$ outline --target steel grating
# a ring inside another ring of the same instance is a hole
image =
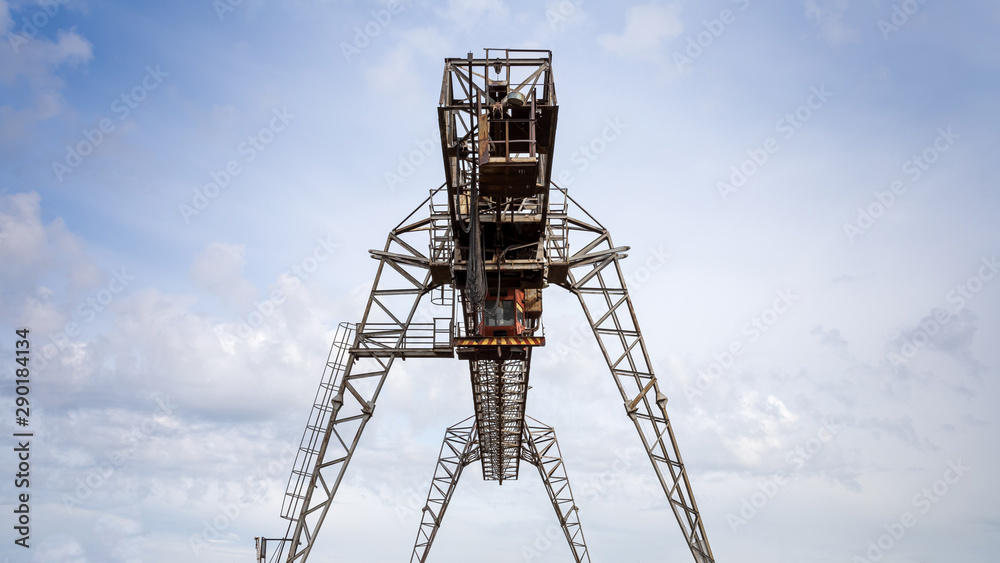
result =
[[[517,479],[522,441],[522,431],[524,423],[530,353],[525,360],[469,360],[478,434],[480,455],[484,480],[500,481]]]

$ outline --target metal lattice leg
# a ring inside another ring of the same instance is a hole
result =
[[[575,503],[556,437],[554,428],[547,426],[532,418],[527,417],[531,422],[524,427],[525,460],[537,467],[555,511],[576,563],[591,562],[578,514],[578,508]]]
[[[450,325],[445,326],[442,340],[436,317],[432,322],[414,322],[422,297],[434,289],[428,258],[415,249],[425,242],[430,218],[409,222],[416,211],[389,234],[384,250],[371,252],[379,263],[374,283],[362,321],[356,329],[347,325],[331,351],[293,468],[281,514],[290,522],[281,549],[288,545],[287,563],[301,562],[307,559],[367,424],[373,415],[376,401],[394,360],[399,357],[451,357]],[[453,294],[450,299],[438,299],[436,304],[448,310],[443,312],[449,322],[453,315]]]
[[[423,513],[410,563],[424,563],[427,559],[432,544],[439,529],[464,467],[478,459],[477,430],[472,416],[447,429]]]
[[[572,237],[582,239],[575,253],[567,256],[568,243],[552,250],[556,257],[565,264],[565,278],[555,282],[577,295],[624,401],[626,412],[633,422],[692,553],[696,563],[714,563],[714,559],[665,407],[668,399],[659,389],[627,289],[619,261],[626,256],[627,247],[613,247],[609,232],[580,207],[586,218],[555,217],[556,240],[565,241]],[[570,203],[577,203],[567,197]]]

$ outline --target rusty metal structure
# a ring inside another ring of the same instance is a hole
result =
[[[537,468],[576,563],[591,560],[554,430],[525,414],[532,350],[546,343],[541,320],[543,291],[555,285],[577,296],[640,439],[696,563],[715,563],[666,410],[667,397],[660,391],[620,267],[629,247],[615,246],[607,229],[550,179],[558,112],[550,51],[487,49],[483,58],[446,58],[438,113],[445,182],[389,233],[383,249],[369,251],[379,266],[361,323],[340,325],[310,413],[284,497],[282,515],[289,523],[285,538],[257,540],[257,561],[306,562],[396,359],[455,358],[468,361],[475,414],[446,430],[410,562],[425,562],[464,468],[479,461],[484,479],[501,482],[518,478],[522,461]]]

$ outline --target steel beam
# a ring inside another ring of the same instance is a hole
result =
[[[556,226],[555,238],[561,242],[550,249],[550,256],[566,265],[566,277],[558,284],[577,296],[623,400],[626,414],[633,422],[696,563],[714,563],[714,559],[666,409],[667,397],[660,391],[625,282],[620,263],[625,249],[613,246],[609,231],[567,195],[568,202],[576,206],[585,217],[567,219]],[[580,243],[580,250],[567,257],[567,249]],[[574,237],[578,242],[567,242]]]
[[[478,459],[479,453],[476,425],[472,416],[447,429],[426,502],[422,512],[422,517],[410,563],[424,563],[427,559],[432,545],[463,470],[468,465]]]
[[[543,424],[533,418],[529,417],[530,422],[524,428],[524,447],[525,459],[537,467],[545,488],[576,563],[589,563],[590,559],[578,513],[579,509],[575,502],[559,447],[554,428]]]
[[[477,423],[470,417],[447,429],[426,502],[410,563],[425,563],[464,468],[478,459],[483,453],[477,442],[481,439]],[[520,458],[537,468],[576,563],[590,563],[590,558],[570,485],[556,437],[555,430],[530,417],[525,417],[532,422],[522,425],[523,436],[519,453]]]
[[[364,430],[373,415],[377,399],[395,359],[420,352],[409,347],[408,337],[423,297],[433,290],[428,258],[417,250],[430,228],[430,220],[409,221],[429,202],[430,197],[388,235],[384,250],[372,253],[380,261],[362,320],[356,327],[346,326],[332,348],[293,468],[286,491],[281,515],[289,521],[286,542],[281,543],[278,560],[288,544],[287,563],[306,562],[338,490]],[[454,295],[451,289],[450,297],[437,304],[447,311],[449,322],[454,316]],[[451,356],[450,343],[446,355]]]

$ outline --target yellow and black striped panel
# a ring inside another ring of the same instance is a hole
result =
[[[496,337],[494,338],[456,338],[454,342],[456,346],[545,346],[545,337]]]

